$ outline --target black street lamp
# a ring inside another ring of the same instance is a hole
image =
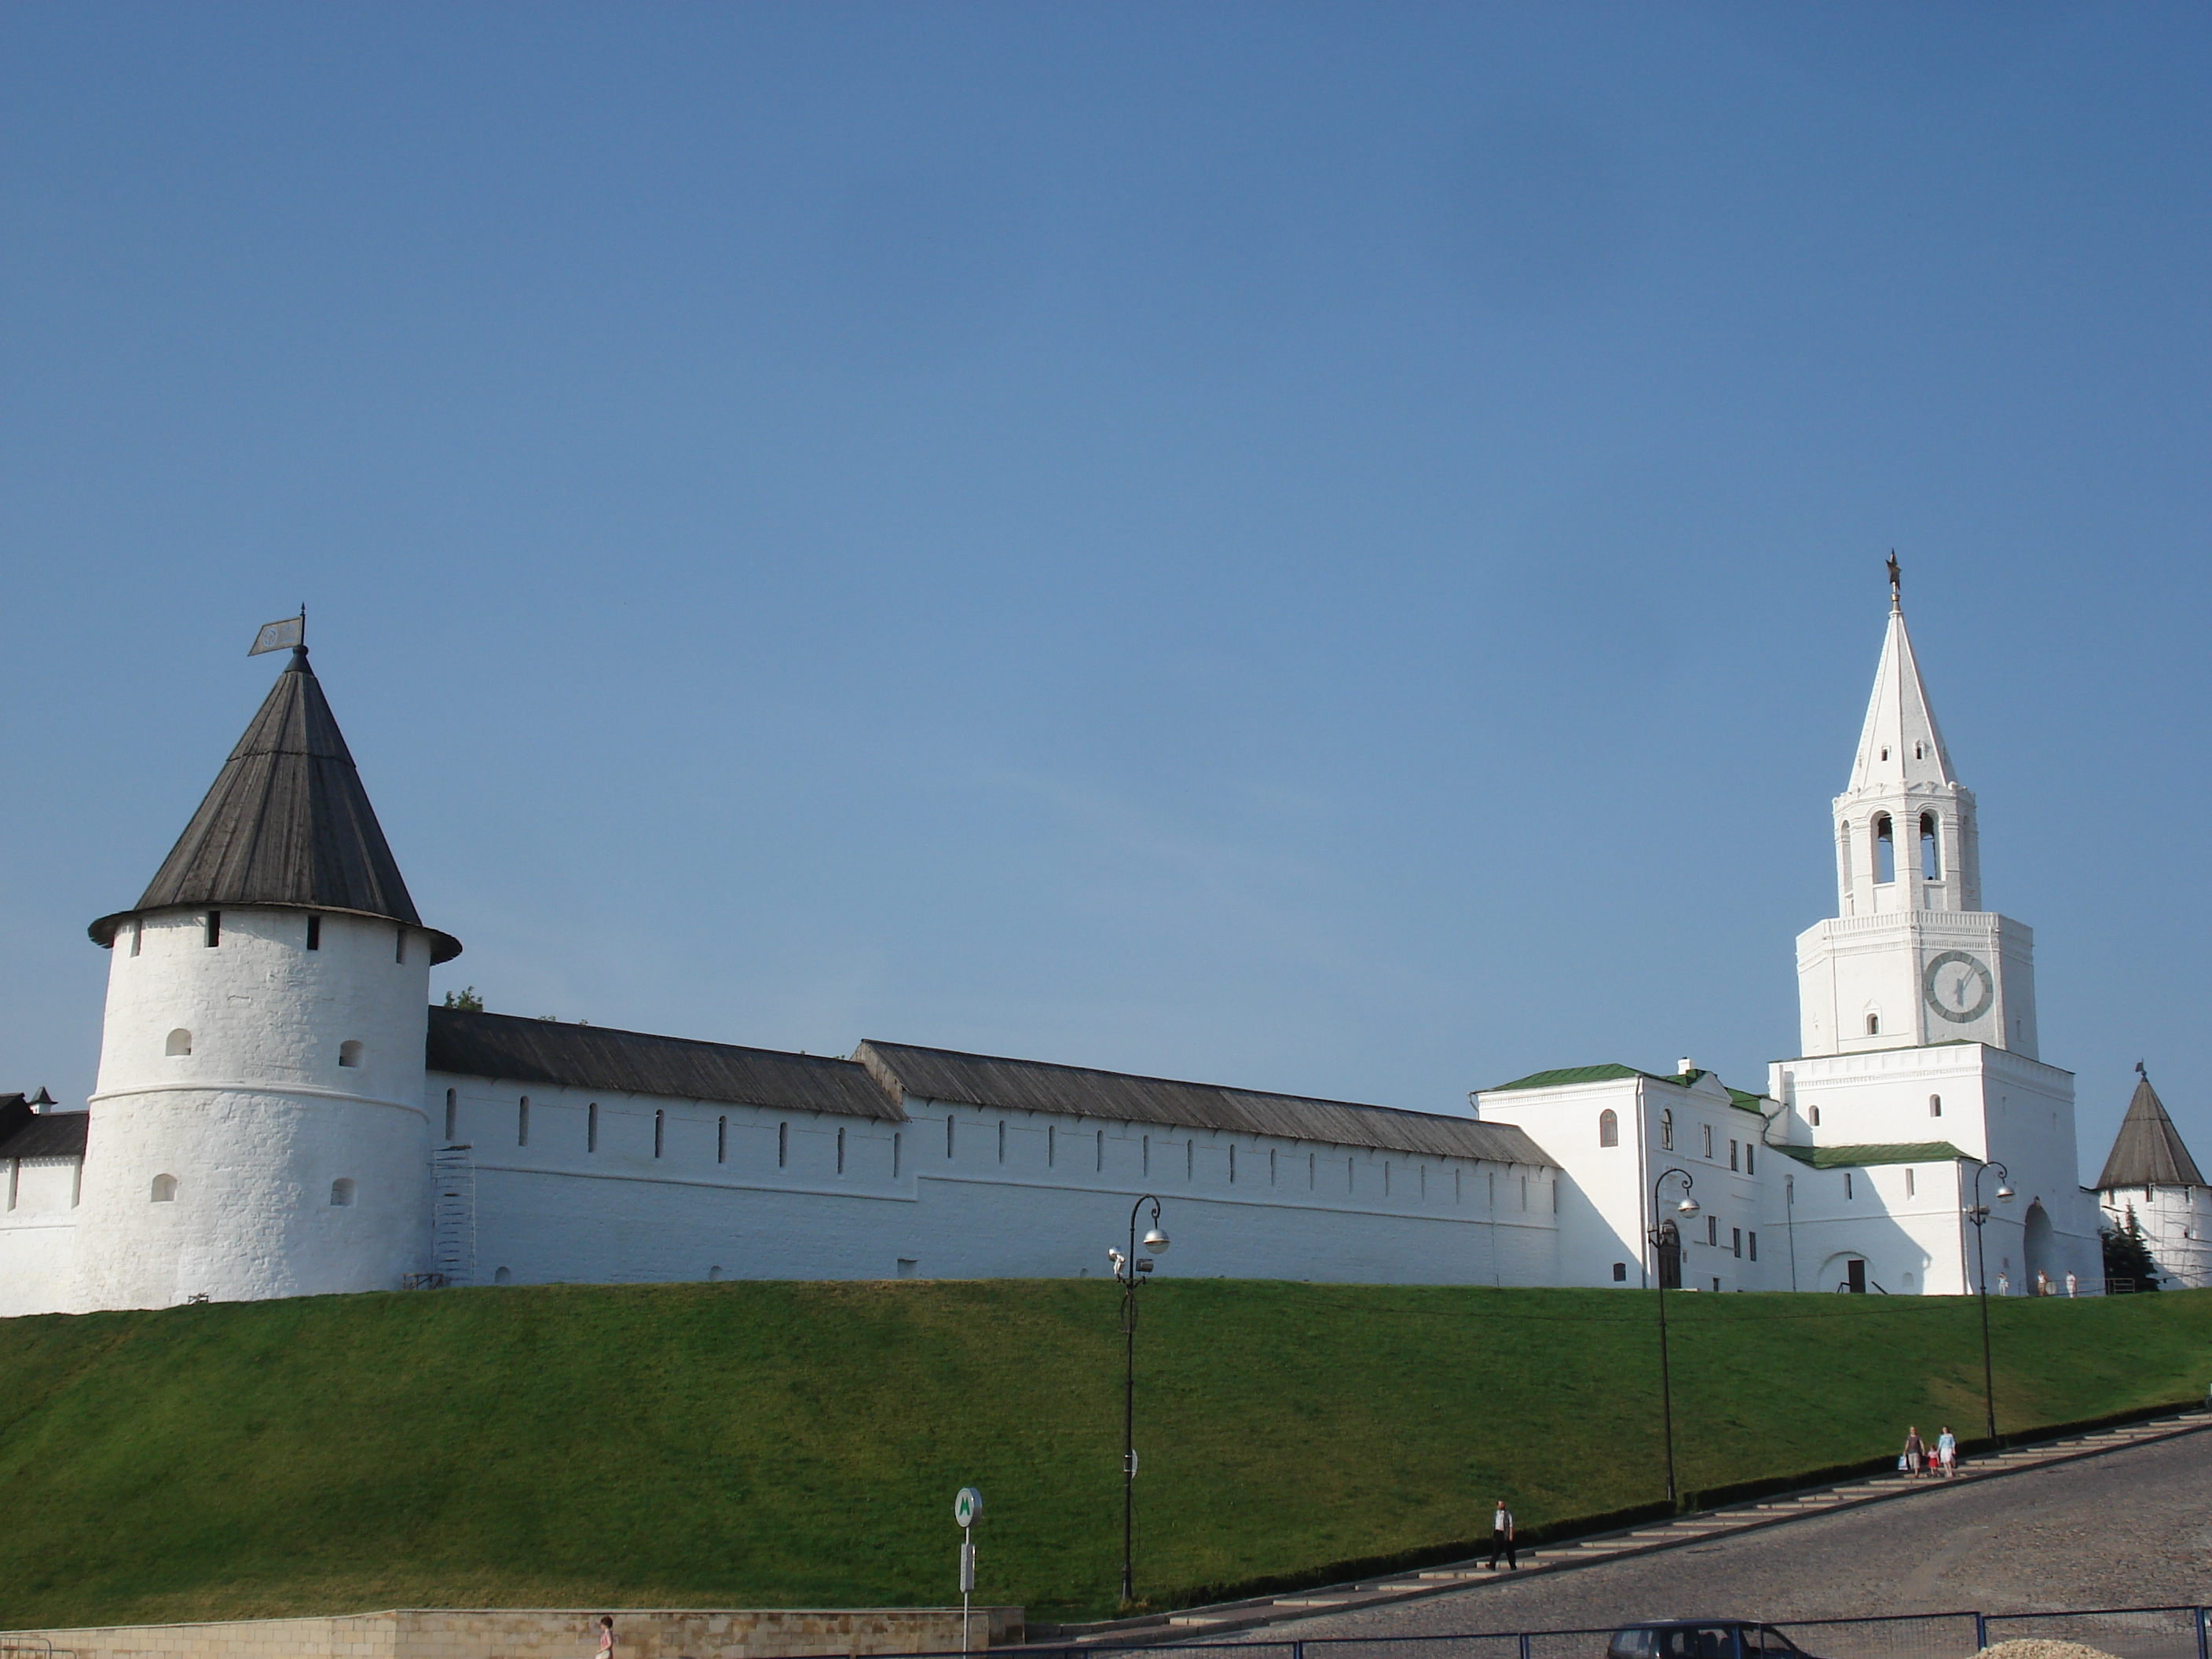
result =
[[[1666,1466],[1666,1495],[1671,1510],[1678,1502],[1671,1420],[1671,1386],[1664,1297],[1668,1280],[1670,1257],[1675,1288],[1680,1289],[1681,1245],[1680,1230],[1675,1219],[1659,1220],[1660,1191],[1669,1177],[1680,1176],[1684,1194],[1676,1207],[1677,1215],[1686,1218],[1698,1212],[1700,1206],[1689,1195],[1694,1182],[1687,1170],[1671,1166],[1654,1182],[1652,1201],[1653,1226],[1649,1236],[1654,1250],[1658,1299],[1660,1348],[1662,1393],[1662,1418]]]
[[[1158,1227],[1162,1206],[1155,1196],[1141,1197],[1131,1210],[1128,1255],[1110,1248],[1108,1253],[1116,1278],[1122,1284],[1121,1324],[1125,1338],[1124,1547],[1120,1599],[1125,1607],[1133,1601],[1133,1481],[1137,1462],[1133,1442],[1133,1365],[1138,1289],[1154,1268],[1152,1257],[1170,1248],[1170,1240]],[[1138,1218],[1146,1203],[1151,1206],[1153,1225],[1140,1241],[1147,1255],[1139,1255]]]
[[[1997,1434],[1994,1413],[1993,1376],[1988,1308],[1988,1291],[1983,1229],[1990,1215],[1990,1206],[1982,1202],[1979,1188],[1982,1175],[1992,1168],[1998,1172],[2000,1184],[1994,1195],[1998,1201],[2009,1202],[2015,1195],[2009,1185],[2008,1170],[2001,1163],[1985,1163],[1976,1167],[1973,1181],[1973,1204],[1966,1211],[1966,1218],[1976,1227],[1977,1263],[1984,1364],[1985,1406],[1988,1435],[1993,1449],[1996,1446]]]

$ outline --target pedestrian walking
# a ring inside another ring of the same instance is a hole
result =
[[[2076,1275],[2073,1271],[2069,1270],[2065,1276],[2066,1294],[2069,1298],[2076,1297],[2078,1291],[2078,1282]]]
[[[1936,1455],[1941,1474],[1943,1478],[1954,1478],[1956,1474],[1956,1438],[1947,1425],[1941,1427],[1936,1445]]]
[[[603,1615],[599,1621],[599,1641],[597,1650],[597,1659],[615,1659],[616,1642],[613,1620],[611,1615]]]
[[[1917,1431],[1917,1425],[1911,1425],[1899,1467],[1911,1477],[1917,1478],[1922,1476],[1925,1458],[1925,1447]]]
[[[2008,1275],[2001,1272],[1997,1279],[1997,1294],[2001,1297],[2008,1296],[2009,1292]]]
[[[1502,1554],[1510,1570],[1517,1570],[1514,1516],[1502,1498],[1498,1500],[1493,1517],[1492,1549],[1488,1565],[1490,1570],[1496,1571]]]

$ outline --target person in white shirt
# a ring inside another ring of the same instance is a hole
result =
[[[1941,1428],[1936,1444],[1936,1461],[1942,1475],[1947,1479],[1956,1475],[1956,1438],[1947,1425]]]
[[[1504,1558],[1510,1570],[1518,1570],[1516,1552],[1514,1517],[1502,1498],[1497,1501],[1493,1519],[1492,1549],[1488,1568],[1497,1570],[1501,1553]]]

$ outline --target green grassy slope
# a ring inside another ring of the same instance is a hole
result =
[[[1096,1281],[540,1287],[366,1296],[0,1322],[0,1625],[16,1626],[440,1605],[937,1605],[954,1597],[956,1486],[982,1487],[979,1592],[1046,1619],[1110,1611],[1119,1565],[1120,1352],[1114,1286]],[[1478,1535],[1501,1492],[1528,1525],[1648,1503],[1660,1494],[1655,1330],[1648,1293],[1162,1281],[1147,1289],[1139,1346],[1139,1590],[1165,1601],[1195,1588]],[[1893,1449],[1909,1420],[1976,1432],[1981,1381],[1976,1306],[1954,1299],[1744,1295],[1671,1297],[1680,1467],[1690,1489],[1838,1464]],[[2212,1373],[2212,1292],[1994,1304],[2000,1425],[2008,1431],[2201,1396]]]

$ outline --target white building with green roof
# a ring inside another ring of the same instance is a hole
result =
[[[1481,1117],[1522,1127],[1561,1164],[1559,1243],[1564,1283],[1672,1285],[1711,1291],[1769,1289],[1960,1294],[1980,1286],[1984,1257],[1990,1291],[2102,1290],[2097,1201],[2079,1185],[2072,1077],[2039,1057],[2032,931],[2015,920],[1982,908],[1975,801],[1954,775],[1893,588],[1886,637],[1850,781],[1833,804],[1838,912],[1799,936],[1800,1054],[1773,1062],[1760,1095],[1728,1088],[1685,1060],[1672,1076],[1611,1064],[1543,1072],[1480,1093]],[[1973,1225],[1978,1170],[1986,1225]]]

